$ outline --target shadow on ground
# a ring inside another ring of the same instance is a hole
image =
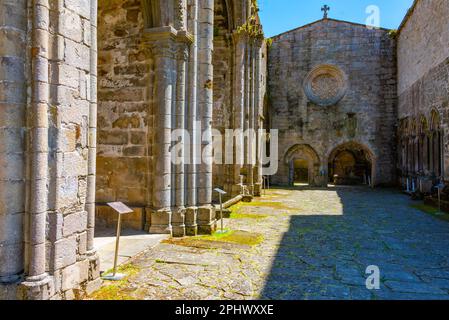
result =
[[[261,295],[261,299],[354,299],[358,300],[381,299],[449,299],[449,223],[436,219],[410,207],[410,199],[394,190],[373,190],[366,187],[331,187],[326,192],[333,196],[338,195],[341,205],[339,210],[330,212],[306,211],[291,215],[289,229],[284,235],[272,264],[271,270]],[[380,290],[367,290],[365,283],[367,266],[378,266],[381,273]],[[301,194],[320,189],[302,188],[287,188],[302,201]]]

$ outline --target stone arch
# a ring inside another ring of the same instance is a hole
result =
[[[295,182],[295,160],[302,160],[307,162],[308,178],[308,185],[315,186],[319,184],[320,168],[320,158],[318,154],[310,145],[306,144],[298,144],[291,147],[286,153],[284,157],[284,163],[288,166],[289,170],[289,185],[293,186]]]
[[[429,170],[432,176],[436,177],[440,177],[444,175],[444,138],[443,131],[441,127],[441,116],[439,110],[433,109],[430,115],[430,130],[429,134],[430,142],[429,140],[430,150],[429,152],[430,156],[430,163]]]
[[[339,145],[330,152],[328,157],[329,175],[330,180],[337,184],[354,184],[371,183],[371,187],[376,184],[375,177],[376,159],[375,155],[369,147],[361,143],[355,141],[351,141]],[[353,164],[346,162],[341,162],[353,158]],[[336,167],[338,164],[339,168]]]
[[[433,109],[430,114],[430,130],[435,131],[440,129],[441,125],[441,117],[439,111],[435,109]]]

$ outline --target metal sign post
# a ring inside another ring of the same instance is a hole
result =
[[[118,256],[119,248],[121,232],[121,219],[122,215],[126,214],[131,213],[134,211],[128,207],[124,204],[120,202],[115,202],[113,203],[108,203],[108,205],[118,213],[118,219],[117,228],[116,243],[113,272],[112,275],[110,274],[101,277],[105,280],[118,281],[122,280],[125,276],[124,274],[117,274]]]
[[[219,194],[220,207],[220,211],[221,227],[221,231],[219,231],[217,232],[223,234],[227,232],[224,229],[223,212],[222,194],[223,195],[227,194],[226,192],[218,188],[217,188],[213,190]]]

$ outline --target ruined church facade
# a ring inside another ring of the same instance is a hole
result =
[[[447,132],[449,33],[447,0],[416,0],[397,32],[326,18],[264,41],[256,0],[23,0],[0,0],[0,299],[73,299],[95,290],[100,286],[99,258],[94,246],[95,228],[102,225],[113,226],[116,218],[105,203],[122,200],[135,210],[124,222],[129,227],[149,232],[185,236],[213,232],[216,226],[214,188],[219,187],[227,192],[227,199],[238,198],[244,190],[248,196],[260,196],[262,181],[261,145],[258,140],[242,139],[233,150],[233,159],[245,158],[245,150],[256,149],[256,162],[233,164],[192,161],[200,156],[213,157],[214,132],[224,133],[226,129],[279,129],[279,170],[270,181],[282,185],[305,183],[315,186],[338,184],[405,185],[412,182],[424,191],[439,181],[447,181],[449,172]],[[176,141],[194,148],[180,150],[181,163],[171,162]],[[172,131],[185,128],[191,135],[182,134],[173,141]],[[201,132],[199,140],[192,140],[196,132]]]
[[[326,186],[330,184],[354,184],[363,183],[375,185],[391,185],[395,183],[395,152],[396,96],[396,43],[389,30],[368,28],[367,26],[326,18],[274,37],[269,52],[269,93],[270,127],[279,130],[279,171],[272,179],[273,183],[292,186],[296,183],[302,183],[314,186]]]

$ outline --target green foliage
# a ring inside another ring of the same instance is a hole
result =
[[[398,31],[399,30],[393,29],[389,31],[388,34],[391,37],[389,38],[396,39],[398,35]]]
[[[140,268],[130,263],[122,266],[118,266],[118,273],[126,274],[126,277],[120,281],[112,282],[109,284],[104,286],[92,295],[89,299],[98,300],[133,300],[138,298],[131,297],[126,291],[125,289],[127,286],[129,277],[136,275],[140,270]],[[104,273],[109,275],[113,270],[109,270]]]

